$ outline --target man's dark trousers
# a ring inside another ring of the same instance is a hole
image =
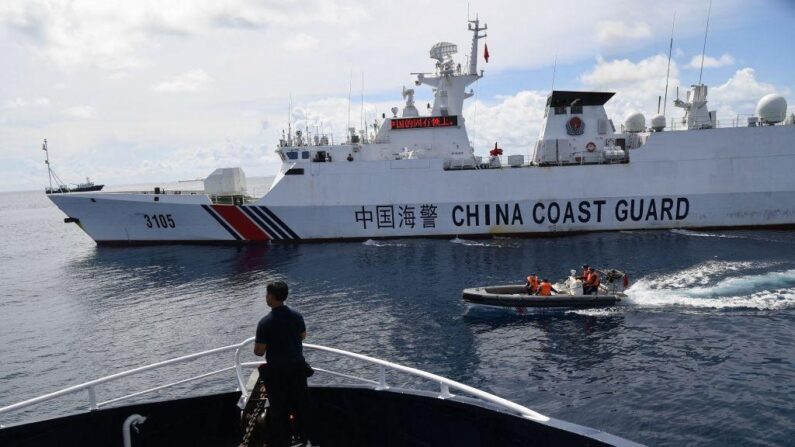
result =
[[[265,372],[265,381],[268,392],[269,403],[268,414],[268,446],[281,447],[290,445],[291,431],[290,413],[294,416],[293,426],[295,427],[295,434],[306,440],[306,430],[309,401],[305,366],[303,362],[281,365],[268,365],[264,368]]]

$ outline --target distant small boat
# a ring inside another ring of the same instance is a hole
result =
[[[48,166],[49,186],[45,188],[46,194],[55,194],[77,192],[88,192],[101,191],[105,184],[95,184],[87,177],[85,183],[79,183],[71,187],[66,185],[52,169],[49,160],[49,154],[47,145],[47,141],[45,138],[42,149],[46,152],[45,164]],[[55,180],[55,186],[53,186],[53,180]]]
[[[473,304],[499,307],[518,308],[562,308],[593,307],[617,304],[626,296],[623,291],[628,285],[627,275],[617,270],[609,270],[604,272],[605,282],[600,285],[598,293],[594,295],[587,295],[583,294],[582,280],[575,278],[575,271],[566,281],[553,285],[558,294],[547,296],[529,295],[524,285],[502,285],[468,288],[463,290],[463,301]]]
[[[58,187],[49,187],[45,188],[45,192],[48,194],[66,193],[75,192],[86,192],[99,191],[103,189],[104,185],[103,183],[98,185],[94,183],[87,177],[85,183],[80,183],[73,187],[70,187],[64,184],[59,185]]]

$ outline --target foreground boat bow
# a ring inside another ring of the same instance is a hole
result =
[[[357,372],[331,370],[318,367],[310,385],[312,423],[310,437],[313,446],[363,446],[386,445],[413,446],[509,446],[538,444],[584,446],[636,446],[633,442],[596,430],[548,417],[513,402],[435,374],[375,358],[324,346],[305,344],[304,349],[314,355],[325,354],[343,358],[346,365],[355,360],[379,371],[378,378],[359,377]],[[0,445],[14,447],[46,445],[121,446],[122,430],[128,431],[131,423],[137,421],[137,433],[130,434],[134,445],[140,441],[146,445],[171,447],[178,445],[238,446],[242,440],[240,402],[243,406],[248,396],[244,379],[244,369],[254,367],[262,362],[242,362],[241,353],[250,349],[253,338],[243,342],[141,367],[0,408],[0,421],[8,422],[11,413],[67,395],[88,390],[90,412],[4,427],[0,431]],[[210,356],[235,352],[234,362],[231,366],[99,402],[95,387],[133,375]],[[159,392],[216,375],[233,373],[238,391],[138,403],[126,406],[112,406],[121,401],[140,398],[145,393]],[[436,385],[437,392],[397,385],[395,374],[407,375]],[[317,382],[320,375],[326,383]]]

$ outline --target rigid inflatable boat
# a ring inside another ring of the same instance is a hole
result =
[[[575,271],[564,281],[553,286],[559,292],[550,296],[544,296],[530,295],[525,285],[500,285],[469,288],[463,290],[463,298],[467,303],[499,307],[522,308],[594,307],[599,306],[613,305],[621,301],[626,296],[623,292],[628,285],[628,280],[626,274],[620,271],[612,269],[601,272],[604,281],[600,286],[597,294],[584,295],[582,281],[575,276]]]

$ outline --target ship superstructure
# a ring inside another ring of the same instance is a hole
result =
[[[329,144],[330,138],[326,135],[306,135],[300,130],[290,132],[280,141],[277,152],[285,163],[303,163],[337,161],[357,162],[420,159],[441,159],[454,163],[458,161],[471,163],[474,159],[474,149],[469,141],[463,111],[464,100],[474,95],[474,91],[465,89],[483,76],[483,72],[478,73],[478,41],[485,36],[486,27],[481,27],[478,19],[470,22],[469,27],[473,34],[468,64],[463,66],[452,58],[458,51],[456,45],[448,42],[439,42],[432,47],[429,56],[436,61],[434,73],[416,73],[415,86],[430,86],[435,94],[427,115],[420,115],[414,100],[415,89],[404,87],[402,93],[405,103],[401,111],[397,106],[391,110],[392,116],[384,116],[383,123],[374,123],[375,129],[348,129],[345,143],[336,145]]]
[[[425,115],[416,107],[413,88],[403,88],[404,105],[365,129],[348,129],[345,141],[336,144],[329,135],[311,135],[289,128],[275,149],[283,163],[267,194],[253,198],[246,193],[244,173],[238,168],[217,170],[206,180],[203,194],[156,190],[142,193],[76,193],[53,195],[51,199],[98,243],[251,242],[411,237],[514,235],[635,229],[778,226],[795,225],[795,118],[786,116],[786,100],[773,94],[760,101],[756,116],[723,128],[708,108],[706,84],[694,85],[684,100],[673,101],[685,114],[676,131],[670,129],[664,116],[655,116],[647,129],[645,117],[635,112],[617,126],[604,110],[612,92],[553,91],[548,97],[540,137],[526,155],[504,155],[497,145],[485,156],[477,156],[468,136],[462,105],[474,94],[470,86],[485,74],[478,70],[478,44],[487,29],[476,19],[469,23],[472,39],[467,63],[456,62],[457,46],[441,41],[429,50],[436,70],[416,75],[415,87],[429,86],[435,98]]]

